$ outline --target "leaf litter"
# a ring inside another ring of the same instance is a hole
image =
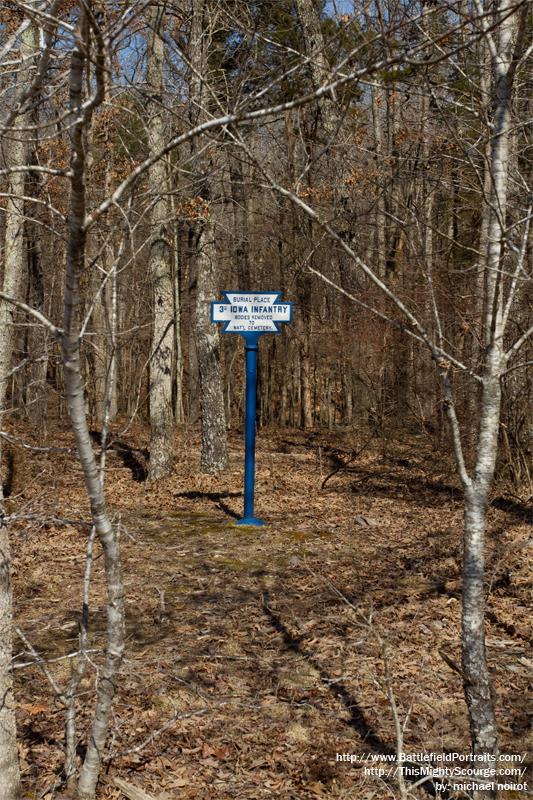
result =
[[[126,595],[127,646],[99,798],[123,797],[112,781],[115,775],[160,800],[168,798],[356,798],[360,800],[395,794],[394,784],[386,787],[358,766],[336,761],[336,753],[387,753],[395,750],[394,721],[387,694],[382,642],[386,643],[392,687],[403,720],[409,710],[404,746],[409,752],[470,750],[460,671],[461,497],[450,463],[424,440],[387,442],[387,449],[366,450],[348,469],[338,471],[321,487],[330,470],[327,452],[352,449],[354,433],[305,433],[271,429],[259,435],[255,512],[269,521],[267,527],[255,529],[234,526],[242,507],[242,450],[238,435],[232,436],[230,469],[220,477],[200,475],[197,464],[198,436],[190,431],[179,434],[174,475],[155,484],[135,481],[114,450],[109,451],[106,489],[110,511],[121,534]],[[15,511],[37,518],[13,524],[14,586],[17,622],[60,684],[68,681],[77,639],[86,528],[49,519],[88,520],[87,503],[71,453],[37,455],[25,469]],[[494,681],[503,752],[528,752],[531,747],[530,711],[524,702],[531,685],[531,526],[518,514],[492,507],[489,514],[487,652]],[[62,773],[63,711],[38,666],[15,669],[22,770],[27,797],[43,797]],[[102,560],[96,550],[91,597],[90,657],[98,665],[104,645],[105,605]],[[81,755],[93,702],[94,670],[83,681],[78,702]],[[126,443],[140,452],[147,443],[146,429],[130,430]],[[18,642],[14,667],[32,660]],[[54,445],[70,446],[70,434],[55,430]]]

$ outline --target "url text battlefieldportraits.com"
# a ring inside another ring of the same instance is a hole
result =
[[[337,752],[335,762],[345,762],[362,767],[364,775],[384,780],[397,778],[401,775],[405,780],[421,783],[432,780],[438,793],[445,790],[467,792],[479,790],[518,791],[528,791],[528,783],[525,779],[527,768],[525,764],[526,753],[506,753],[499,755],[450,752],[429,752],[390,754],[365,753],[361,754]]]

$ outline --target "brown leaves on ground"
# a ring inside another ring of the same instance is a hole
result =
[[[387,753],[396,747],[379,634],[386,644],[393,691],[403,720],[410,709],[404,747],[410,751],[470,750],[460,671],[461,497],[450,467],[422,440],[394,443],[349,462],[358,435],[260,431],[255,511],[270,523],[260,530],[233,526],[242,509],[242,451],[239,436],[233,437],[230,469],[217,479],[197,473],[197,436],[183,433],[176,441],[177,465],[172,477],[155,485],[132,479],[147,442],[147,431],[137,429],[108,454],[107,492],[111,511],[121,531],[127,606],[127,653],[115,705],[102,798],[120,798],[114,775],[160,800],[225,798],[374,798],[383,796],[384,786],[358,766],[336,761],[336,753]],[[76,650],[86,528],[58,521],[87,519],[87,503],[72,453],[37,454],[20,474],[15,503],[41,518],[16,524],[13,535],[16,564],[15,593],[18,623],[62,686],[69,680],[71,659],[56,660]],[[488,654],[495,682],[503,752],[528,752],[529,717],[525,701],[531,674],[531,531],[516,504],[506,510],[490,509],[488,544]],[[56,784],[62,761],[63,711],[37,667],[15,669],[24,779],[29,792],[44,793]],[[99,664],[105,630],[105,600],[100,553],[96,552],[91,603],[91,660]],[[78,723],[83,738],[93,704],[94,673],[81,686]],[[345,450],[348,464],[319,489]],[[56,431],[50,444],[69,446],[70,436]],[[20,647],[15,665],[33,660]]]

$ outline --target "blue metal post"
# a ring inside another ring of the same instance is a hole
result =
[[[244,489],[244,517],[237,522],[238,525],[246,525],[261,526],[265,524],[263,520],[254,517],[255,454],[256,424],[257,382],[257,368],[258,344],[261,333],[244,333],[243,337],[245,341],[246,373],[245,437],[245,466]]]

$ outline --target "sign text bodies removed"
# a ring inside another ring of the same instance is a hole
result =
[[[289,323],[292,318],[292,304],[279,302],[280,293],[261,293],[257,292],[241,293],[223,292],[226,302],[211,302],[211,313],[212,321],[225,323],[223,332],[240,334],[251,333],[279,333],[278,323]]]

